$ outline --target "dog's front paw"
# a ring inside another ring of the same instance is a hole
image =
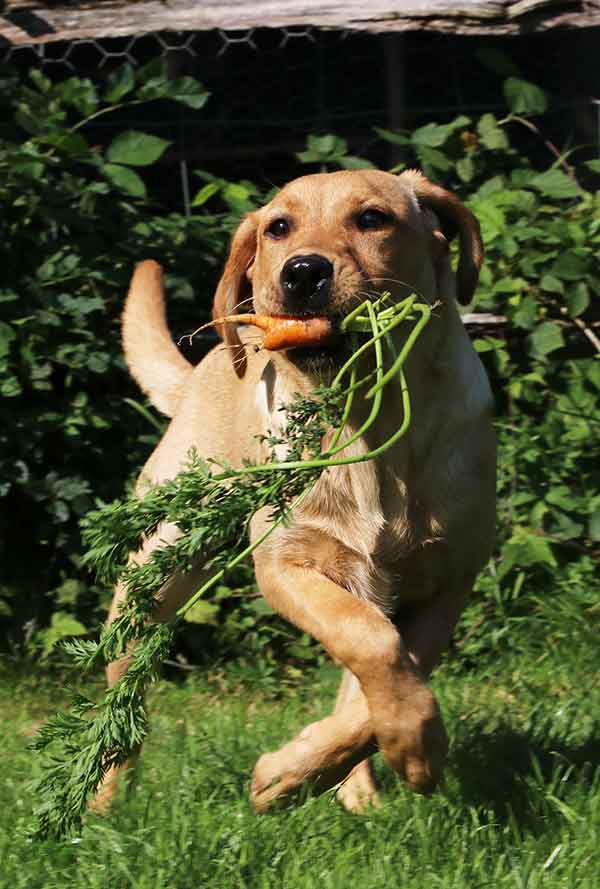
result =
[[[255,811],[260,814],[268,810],[276,800],[286,797],[301,785],[305,776],[305,771],[297,765],[291,757],[282,754],[282,750],[272,753],[265,753],[258,760],[254,769],[250,790],[251,801]]]
[[[410,788],[418,793],[430,794],[441,780],[448,750],[448,739],[439,709],[434,696],[426,687],[409,700],[404,700],[400,707],[392,707],[378,719],[374,719],[377,738],[381,750],[387,762],[405,781]]]

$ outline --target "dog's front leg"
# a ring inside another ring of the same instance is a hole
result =
[[[309,728],[304,761],[299,768],[306,778],[314,777],[315,770],[341,772],[345,763],[345,774],[368,753],[374,736],[388,763],[415,791],[430,792],[440,779],[447,751],[447,741],[436,700],[419,673],[401,636],[390,620],[373,604],[359,599],[315,570],[280,560],[258,550],[255,557],[257,580],[266,599],[278,612],[322,643],[333,658],[339,661],[358,678],[362,694],[332,716]],[[280,783],[282,794],[290,791],[295,780],[288,765],[285,780],[281,781],[275,760],[265,770],[264,759],[257,764],[253,789],[255,803],[270,782],[275,790]],[[282,764],[288,764],[291,751],[282,747]],[[301,735],[292,743],[300,750]]]

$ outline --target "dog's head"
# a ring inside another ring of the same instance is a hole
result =
[[[338,320],[365,299],[388,290],[394,299],[402,299],[414,290],[429,302],[456,298],[465,305],[472,299],[484,253],[478,223],[472,213],[451,193],[429,182],[421,173],[411,170],[397,176],[372,169],[306,176],[289,183],[266,206],[244,218],[233,239],[230,254],[215,297],[213,317],[221,317],[238,309],[247,312],[250,299],[257,313],[271,315],[325,315]],[[246,367],[242,345],[234,325],[225,325],[221,335],[232,352],[237,373],[242,376]],[[460,252],[456,278],[451,270],[448,244],[455,235],[459,236]],[[290,357],[301,364],[305,357],[290,350]],[[319,361],[313,352],[311,358],[313,365]]]

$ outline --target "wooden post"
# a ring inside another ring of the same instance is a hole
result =
[[[406,127],[405,48],[404,37],[402,33],[390,33],[384,37],[387,116],[387,127],[391,130],[398,130]],[[402,159],[402,147],[389,142],[389,164],[391,168]]]

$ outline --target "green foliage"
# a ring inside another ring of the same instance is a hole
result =
[[[348,154],[348,146],[346,140],[332,134],[323,135],[308,135],[307,140],[307,149],[295,156],[303,163],[317,163],[324,168],[331,164],[347,169],[371,168],[373,164],[366,159]]]
[[[500,585],[509,590],[523,571],[524,591],[533,597],[539,587],[551,587],[550,596],[558,596],[555,577],[582,554],[594,555],[595,542],[591,533],[591,520],[598,507],[599,469],[596,458],[600,428],[600,366],[598,353],[589,337],[588,322],[598,316],[593,301],[600,287],[600,202],[597,195],[581,187],[572,168],[554,166],[537,174],[515,155],[503,173],[483,181],[468,202],[481,221],[486,247],[486,264],[477,298],[477,307],[508,316],[506,339],[483,338],[492,348],[485,356],[493,376],[507,394],[499,419],[500,454],[499,525],[500,552],[494,563]],[[478,145],[474,153],[479,177],[484,176],[487,147]]]
[[[228,208],[233,217],[237,219],[244,214],[255,210],[263,201],[263,196],[256,185],[246,180],[234,182],[214,176],[205,171],[198,171],[198,175],[207,183],[197,192],[192,202],[193,207],[203,206],[213,198],[218,197]]]
[[[114,765],[121,765],[132,751],[142,743],[147,733],[147,716],[142,693],[149,681],[156,678],[172,643],[172,631],[169,626],[154,624],[147,628],[143,646],[138,648],[126,675],[127,681],[118,683],[107,691],[100,706],[93,701],[79,694],[74,695],[69,712],[56,714],[42,727],[32,743],[32,749],[39,754],[52,747],[47,760],[48,768],[38,786],[40,804],[37,814],[40,835],[57,834],[81,824],[81,814],[85,807],[90,789],[97,787],[105,771]],[[89,657],[89,646],[73,641],[68,648],[71,653]],[[56,754],[53,746],[58,741],[61,745],[60,753]]]
[[[63,611],[57,611],[52,614],[51,625],[40,633],[40,638],[43,648],[43,654],[46,658],[52,652],[57,643],[74,636],[84,635],[87,631],[84,625],[67,612]]]
[[[535,85],[516,77],[508,77],[504,84],[504,95],[511,112],[518,114],[543,114],[547,109],[548,104],[547,97],[544,91]]]
[[[169,270],[170,311],[182,331],[205,315],[235,220],[265,200],[259,186],[247,180],[230,182],[202,170],[191,217],[163,210],[151,197],[152,172],[170,148],[152,133],[118,133],[102,148],[95,143],[94,119],[117,120],[119,109],[134,102],[174,100],[199,110],[208,96],[190,77],[170,81],[156,61],[138,71],[126,65],[112,72],[101,86],[75,76],[56,84],[35,70],[24,83],[7,69],[0,81],[2,239],[0,246],[0,495],[3,499],[0,617],[15,633],[33,618],[40,627],[49,626],[53,610],[70,616],[89,629],[95,627],[104,613],[82,560],[78,523],[97,498],[110,501],[139,467],[163,426],[125,382],[117,319],[134,262],[149,255],[159,258]],[[552,101],[539,87],[525,82],[510,59],[491,50],[480,50],[480,59],[505,79],[506,112],[429,122],[411,132],[377,131],[381,139],[397,144],[404,160],[397,168],[416,165],[466,200],[481,221],[487,254],[475,309],[506,316],[508,323],[474,339],[497,390],[500,449],[498,553],[479,585],[503,645],[513,637],[501,629],[509,614],[535,613],[535,598],[542,590],[555,604],[564,593],[563,580],[580,560],[597,558],[600,527],[597,459],[599,416],[600,365],[596,352],[600,266],[600,199],[594,189],[600,162],[548,147],[542,114]],[[187,626],[191,638],[200,633],[210,652],[281,653],[280,639],[296,640],[254,595],[250,574],[242,565],[212,601],[210,621]],[[333,134],[312,136],[298,159],[311,170],[369,166],[369,161],[349,155],[347,143]],[[534,162],[517,150],[522,134],[540,145]],[[194,293],[205,294],[203,305],[193,303]],[[478,621],[477,607],[465,619]]]
[[[139,397],[134,387],[124,389],[123,361],[120,352],[119,317],[132,268],[142,257],[155,256],[176,273],[169,278],[173,317],[186,315],[186,325],[206,315],[233,224],[228,214],[201,211],[188,218],[159,206],[148,195],[145,170],[159,162],[169,143],[148,132],[118,132],[104,149],[95,143],[95,120],[112,120],[120,109],[149,102],[180,102],[197,109],[208,99],[205,89],[189,78],[170,80],[161,64],[154,63],[135,72],[128,64],[112,72],[102,87],[75,76],[56,84],[34,69],[25,83],[6,70],[0,82],[0,122],[3,138],[0,148],[0,492],[2,503],[0,599],[4,616],[11,619],[14,633],[32,619],[43,625],[58,602],[61,585],[68,580],[80,582],[80,594],[69,605],[88,626],[98,623],[97,592],[85,590],[91,580],[81,565],[78,522],[98,497],[114,497],[157,439],[157,432],[123,394]],[[203,304],[190,305],[195,292],[206,294]]]

